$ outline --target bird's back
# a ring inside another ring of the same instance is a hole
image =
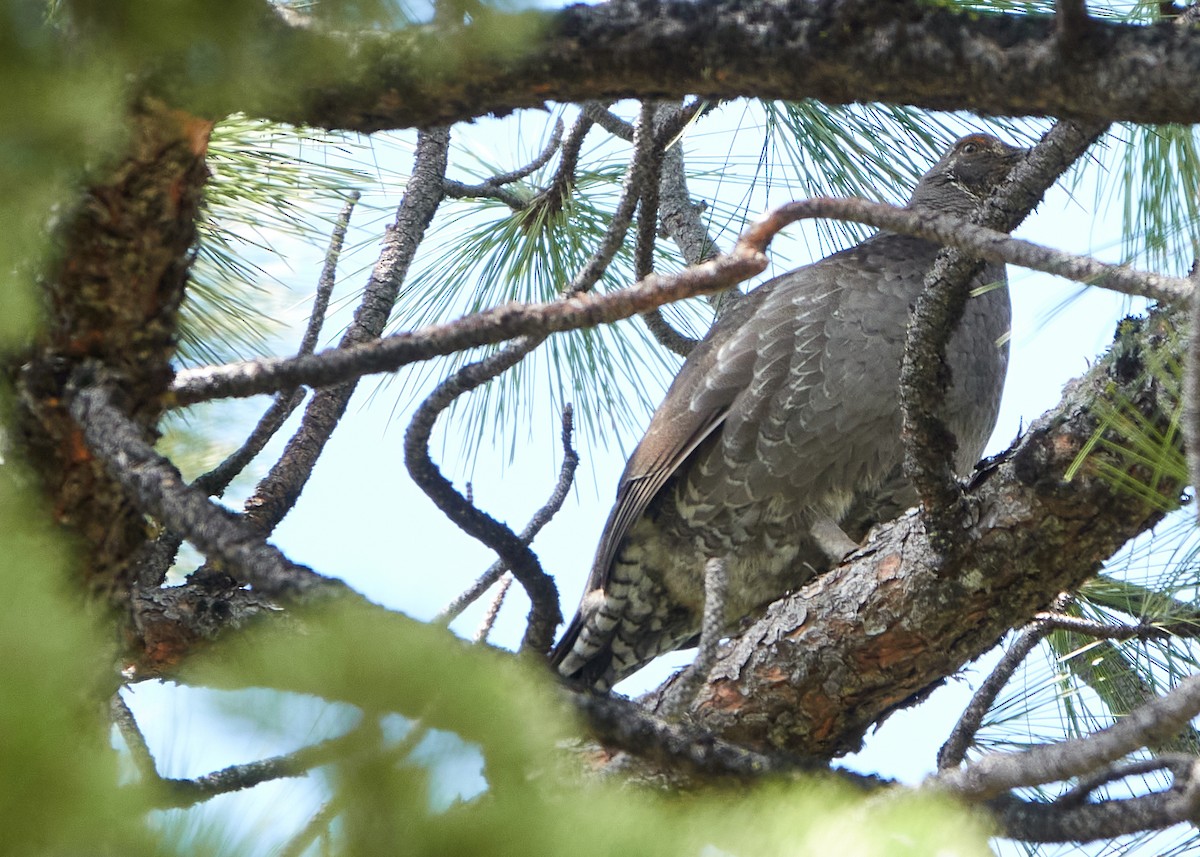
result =
[[[698,633],[704,598],[703,569],[708,557],[723,557],[728,578],[726,618],[730,627],[806,581],[830,563],[809,535],[817,517],[841,521],[853,504],[855,539],[871,523],[870,510],[905,509],[916,498],[901,471],[899,377],[909,312],[940,247],[915,238],[882,232],[854,247],[767,282],[744,297],[690,354],[628,463],[598,549],[581,608],[551,657],[562,675],[605,688],[663,652],[682,647]],[[956,464],[963,473],[977,460],[995,422],[1006,365],[1010,313],[1003,266],[988,265],[970,284],[976,291],[946,353],[953,380],[942,414],[958,440]]]

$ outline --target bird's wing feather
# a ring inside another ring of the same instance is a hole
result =
[[[745,422],[746,391],[757,384],[755,399],[771,400],[774,390],[761,389],[764,383],[773,388],[786,383],[787,373],[767,371],[769,362],[779,359],[778,348],[764,348],[764,335],[774,343],[781,339],[749,321],[780,302],[792,303],[792,296],[811,291],[821,278],[820,263],[788,273],[754,289],[723,317],[690,355],[652,419],[645,436],[631,456],[619,484],[616,501],[605,526],[585,592],[606,587],[616,555],[626,535],[663,488],[705,441],[724,430],[728,419]],[[806,336],[804,328],[818,324],[807,320],[803,312],[790,311],[785,318],[771,318],[771,322],[796,328],[795,336]],[[789,337],[783,337],[783,356],[786,362],[793,351]],[[778,309],[771,309],[770,316],[782,315]]]

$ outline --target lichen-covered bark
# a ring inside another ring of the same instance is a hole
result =
[[[1063,476],[1099,426],[1097,401],[1134,409],[1162,426],[1176,403],[1170,390],[1147,372],[1182,347],[1171,316],[1163,313],[1142,322],[1127,322],[1107,357],[1069,387],[1060,406],[1034,423],[1022,439],[978,473],[967,495],[976,519],[958,536],[961,549],[942,561],[930,547],[916,512],[881,529],[862,551],[796,594],[776,604],[721,657],[693,710],[701,725],[720,737],[757,748],[828,757],[858,750],[865,731],[894,708],[914,701],[997,642],[1006,631],[1031,619],[1060,592],[1071,590],[1093,575],[1120,546],[1158,521],[1163,513],[1099,476],[1096,464],[1103,456],[1113,466],[1129,470],[1127,462],[1098,448],[1069,483]],[[1168,479],[1156,486],[1168,506],[1177,502],[1183,486]]]
[[[629,97],[675,98],[690,94],[722,98],[818,99],[828,103],[885,102],[988,114],[1185,123],[1200,121],[1200,88],[1183,84],[1200,78],[1200,41],[1190,29],[1165,22],[1148,26],[1091,18],[1085,39],[1064,39],[1052,16],[995,14],[949,8],[950,4],[869,0],[796,0],[766,3],[755,0],[669,0],[651,3],[615,1],[542,12],[485,13],[467,27],[418,27],[351,39],[278,26],[266,41],[275,57],[264,60],[280,69],[250,91],[240,91],[231,107],[282,120],[364,131],[444,123],[558,101],[613,100]],[[315,56],[326,60],[297,67],[296,58]]]
[[[206,172],[204,157],[211,124],[147,100],[131,111],[126,150],[115,163],[99,166],[74,210],[67,214],[56,236],[58,264],[43,277],[45,320],[33,348],[13,361],[19,395],[19,424],[32,462],[44,482],[58,520],[80,534],[86,546],[79,555],[88,586],[122,604],[128,600],[128,557],[145,536],[145,520],[88,452],[79,429],[63,407],[65,386],[76,368],[91,359],[119,384],[127,409],[150,438],[162,411],[162,396],[172,376],[169,362],[176,344],[176,316],[190,266],[196,224]]]

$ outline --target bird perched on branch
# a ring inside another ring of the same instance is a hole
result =
[[[917,238],[881,231],[858,245],[774,279],[752,290],[719,320],[688,357],[625,468],[580,607],[551,657],[562,676],[604,690],[661,654],[695,643],[704,607],[706,562],[721,558],[727,577],[724,620],[728,629],[837,562],[875,522],[891,517],[916,502],[915,493],[902,474],[899,381],[908,317],[940,247]],[[956,467],[963,473],[975,463],[995,424],[1006,366],[1010,310],[1004,266],[989,263],[970,285],[976,290],[947,351],[952,384],[942,414],[957,438]],[[968,217],[1026,153],[991,136],[976,133],[958,140],[918,182],[906,207]]]

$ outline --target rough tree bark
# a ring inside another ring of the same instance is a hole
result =
[[[106,594],[115,608],[128,609],[131,582],[130,556],[147,537],[144,514],[132,505],[84,445],[78,424],[66,413],[64,387],[71,374],[86,359],[96,360],[121,388],[124,407],[149,437],[154,437],[173,371],[170,362],[175,352],[178,308],[183,297],[196,239],[196,223],[207,173],[204,159],[212,123],[171,108],[156,99],[144,98],[130,109],[127,150],[113,164],[100,168],[100,178],[88,187],[58,232],[58,261],[43,279],[47,318],[35,346],[19,366],[11,366],[20,399],[19,426],[33,464],[44,480],[58,520],[75,531],[87,546],[80,554],[82,575],[94,592]]]

